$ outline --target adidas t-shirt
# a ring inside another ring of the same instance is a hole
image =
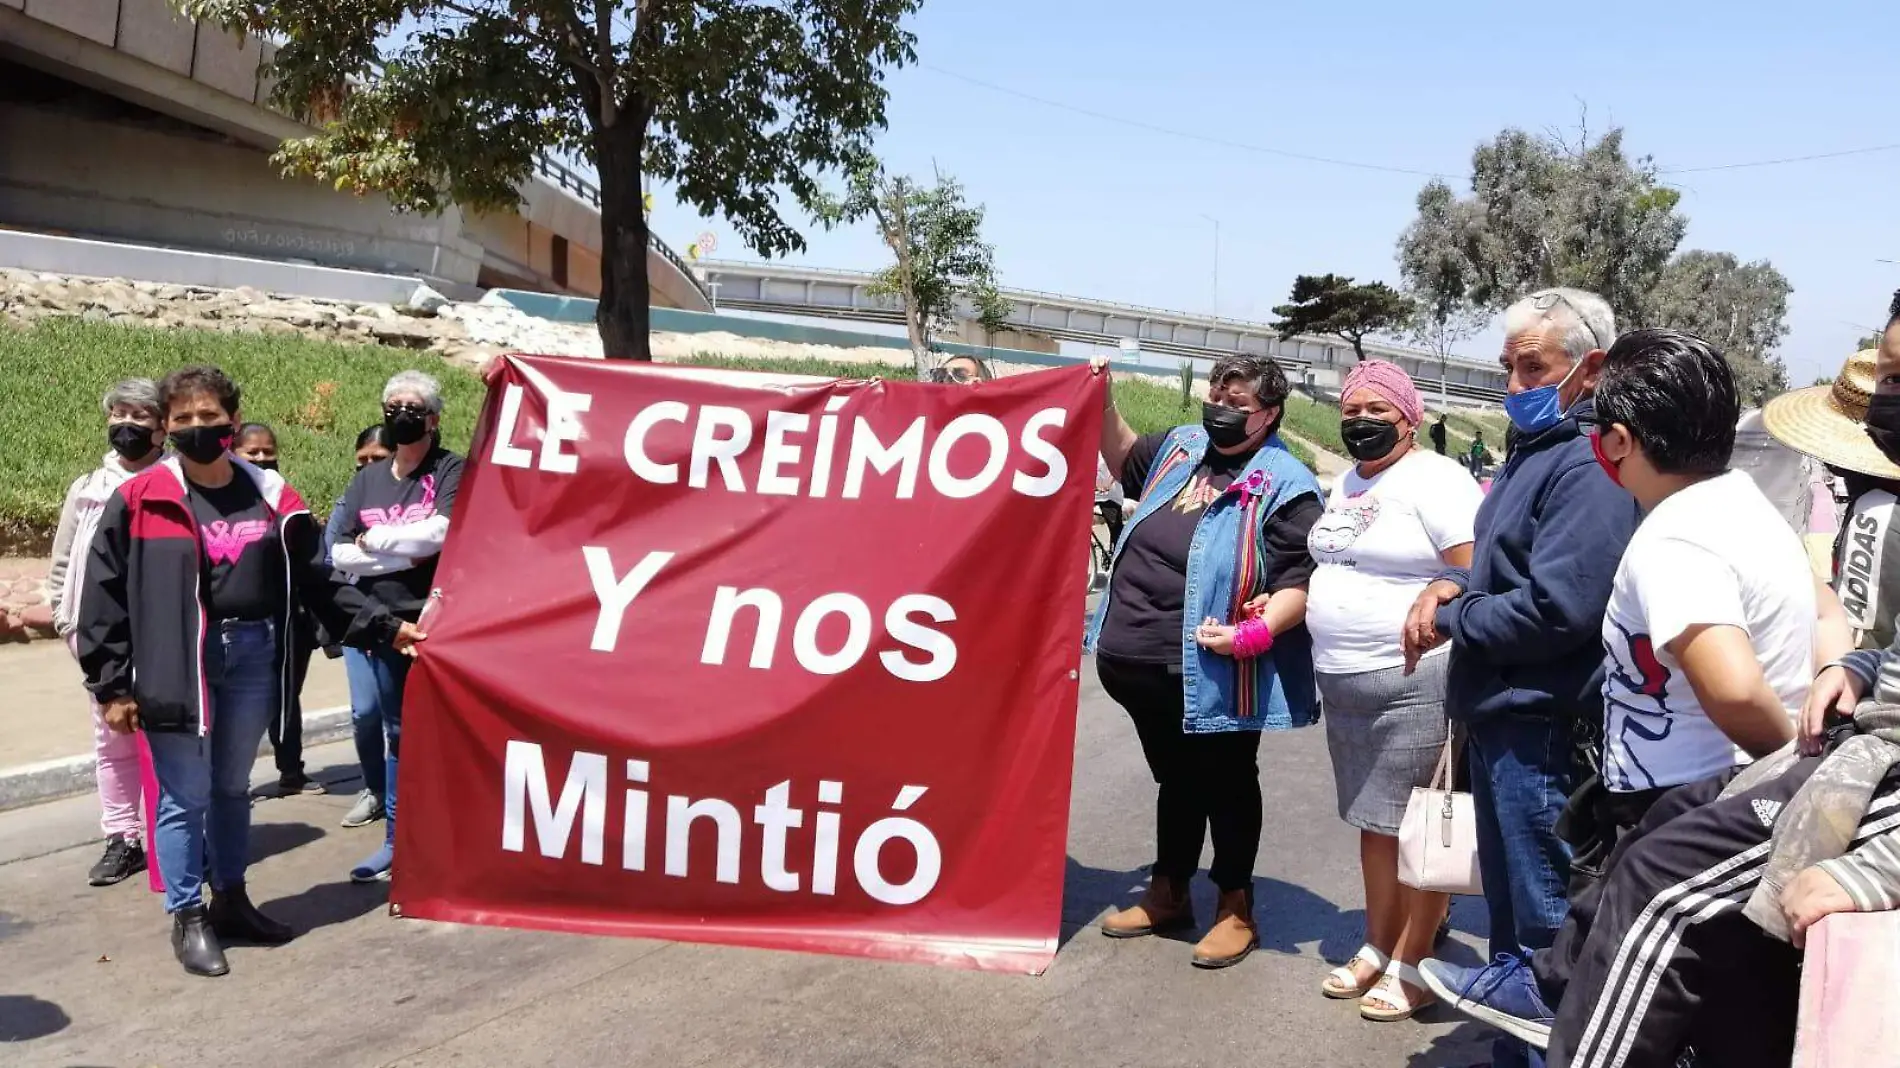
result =
[[[1747,632],[1767,681],[1793,720],[1804,704],[1814,672],[1815,584],[1801,540],[1746,474],[1732,471],[1686,488],[1661,502],[1641,523],[1619,564],[1602,629],[1606,654],[1603,780],[1612,792],[1632,792],[1695,782],[1750,760],[1703,711],[1687,677],[1666,646],[1694,625],[1731,625]]]

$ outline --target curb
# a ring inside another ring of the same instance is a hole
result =
[[[90,792],[95,789],[96,756],[89,754],[0,769],[0,812],[74,795]],[[306,748],[346,739],[351,736],[351,709],[347,706],[305,711],[303,718],[303,743]],[[272,751],[266,738],[259,747],[259,758],[271,757]]]

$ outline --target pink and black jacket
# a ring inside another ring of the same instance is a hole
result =
[[[184,472],[177,457],[170,457],[120,486],[106,504],[88,552],[85,587],[81,593],[75,642],[88,688],[101,703],[128,695],[137,700],[143,730],[208,734],[212,713],[204,669],[209,618],[204,606],[204,538],[187,496]],[[320,532],[301,497],[280,475],[231,456],[237,476],[255,481],[278,529],[286,561],[286,617],[277,619],[279,669],[284,700],[289,700],[289,615],[300,605],[310,610],[324,627],[348,645],[369,647],[392,640],[400,621],[357,589],[333,582],[323,555]]]

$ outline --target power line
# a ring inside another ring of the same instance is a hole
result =
[[[1659,169],[1659,174],[1682,174],[1737,170],[1873,154],[1900,150],[1900,144],[1884,145],[1789,157],[1705,166]]]
[[[925,63],[918,63],[920,67],[940,75],[1004,95],[1126,127],[1216,146],[1300,161],[1372,171],[1443,179],[1458,177],[1445,172],[1402,167],[1315,155],[1237,141],[1168,127],[1040,96]],[[1711,165],[1658,169],[1659,176],[1740,170],[1900,151],[1900,143],[1812,154]]]
[[[1217,146],[1302,161],[1373,171],[1442,179],[1454,176],[1442,172],[1406,168],[1314,155],[1240,142],[1166,127],[1134,119],[1102,112],[1020,91],[921,62],[919,66],[941,75],[995,92],[1096,119],[1146,131]]]

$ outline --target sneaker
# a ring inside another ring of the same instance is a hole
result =
[[[354,803],[341,821],[341,826],[347,828],[359,828],[384,818],[383,802],[371,791],[366,789],[360,792]]]
[[[350,878],[353,883],[370,883],[388,880],[393,860],[393,846],[386,841],[373,855],[350,870]]]
[[[141,844],[121,833],[109,836],[102,857],[89,871],[88,880],[90,885],[97,887],[113,885],[147,869],[147,858]]]
[[[1544,1001],[1527,958],[1501,954],[1492,964],[1481,968],[1464,968],[1435,959],[1422,960],[1418,968],[1426,986],[1453,1010],[1506,1032],[1540,1050],[1547,1049],[1555,1014]]]

